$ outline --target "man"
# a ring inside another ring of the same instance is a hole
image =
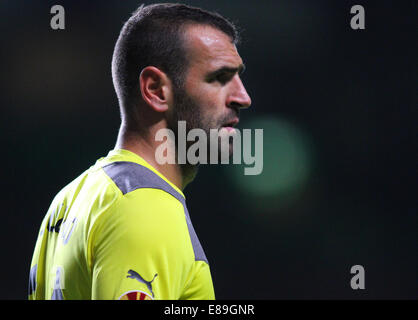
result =
[[[232,127],[237,123],[239,109],[250,105],[251,101],[239,77],[244,65],[236,50],[237,34],[235,27],[220,15],[180,4],[156,4],[140,7],[125,24],[116,43],[112,64],[112,74],[121,112],[121,126],[115,149],[59,192],[42,222],[30,270],[29,299],[121,299],[134,300],[157,299],[215,299],[208,261],[192,225],[182,190],[194,178],[197,168],[189,164],[159,164],[155,157],[156,149],[160,143],[154,138],[159,129],[172,129],[175,133],[178,121],[186,121],[188,130],[198,128],[208,131],[215,128]],[[177,148],[166,151],[175,154]]]

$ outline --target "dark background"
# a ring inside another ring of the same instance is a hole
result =
[[[186,3],[217,11],[236,22],[243,31],[243,41],[238,49],[248,68],[242,78],[253,101],[252,108],[242,112],[242,126],[264,128],[264,171],[259,177],[244,176],[240,165],[202,167],[196,180],[185,189],[189,211],[211,266],[217,299],[418,299],[418,282],[415,142],[417,95],[417,1],[186,1]],[[123,23],[141,2],[136,1],[19,1],[0,2],[0,74],[1,200],[2,208],[1,231],[0,299],[26,299],[29,268],[39,225],[54,195],[64,186],[113,148],[119,125],[119,113],[111,79],[110,65],[114,44]],[[53,31],[50,27],[50,7],[55,4],[62,4],[66,11],[66,30]],[[350,29],[350,7],[356,4],[364,5],[366,15],[366,30]],[[350,268],[358,263],[365,268],[366,290],[352,290]]]

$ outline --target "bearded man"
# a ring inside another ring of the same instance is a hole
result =
[[[208,261],[193,227],[182,190],[196,176],[197,166],[186,163],[159,163],[155,157],[156,150],[161,143],[155,139],[158,130],[169,129],[176,133],[178,121],[185,121],[187,130],[198,128],[208,132],[212,129],[232,131],[238,122],[240,109],[250,107],[251,101],[239,76],[245,67],[237,51],[238,34],[234,25],[219,14],[180,4],[154,4],[140,7],[123,26],[115,47],[112,64],[112,74],[121,114],[121,125],[115,148],[67,186],[62,189],[54,199],[41,225],[31,265],[29,281],[29,299],[120,299],[135,300],[158,299],[214,299],[215,295]],[[179,150],[175,146],[166,152],[175,154]]]

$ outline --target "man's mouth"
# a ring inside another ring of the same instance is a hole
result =
[[[226,128],[228,131],[235,130],[235,126],[239,123],[239,118],[236,117],[234,118],[230,121],[226,123],[223,126],[222,124],[222,128]]]

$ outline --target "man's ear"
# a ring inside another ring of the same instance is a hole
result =
[[[167,111],[172,102],[172,84],[170,80],[164,72],[157,68],[152,66],[148,66],[141,71],[139,78],[140,84],[140,88],[143,99],[153,110],[159,112],[163,112]]]

